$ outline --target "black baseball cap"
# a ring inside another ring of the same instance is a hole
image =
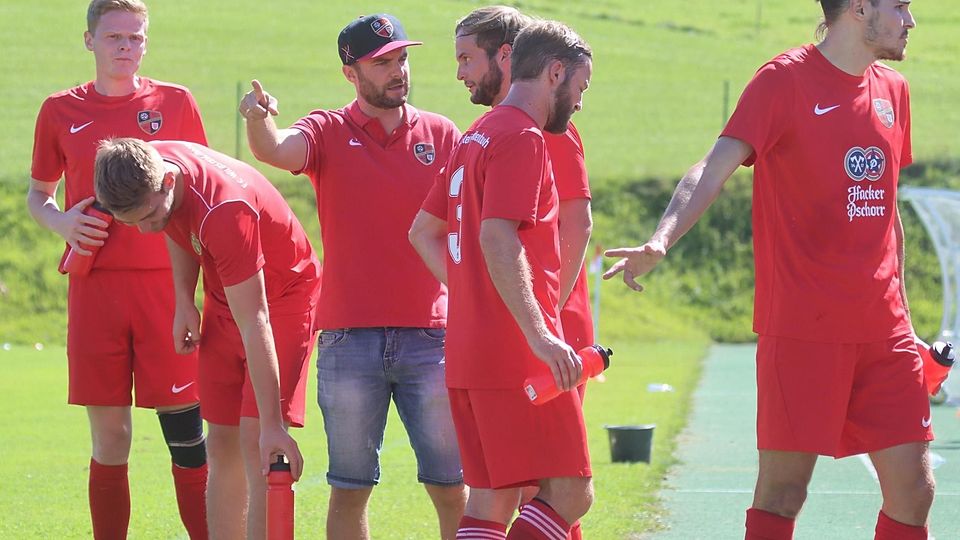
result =
[[[343,65],[351,65],[362,59],[377,57],[402,47],[417,45],[422,45],[422,42],[408,40],[405,32],[399,20],[389,14],[377,14],[360,17],[348,24],[340,33],[338,39],[338,51]]]

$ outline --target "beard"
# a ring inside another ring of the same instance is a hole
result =
[[[544,131],[555,134],[562,134],[567,131],[569,122],[575,111],[575,104],[571,102],[571,93],[570,88],[571,84],[570,77],[567,77],[563,84],[559,86],[555,93],[555,98],[554,103],[544,127]]]
[[[488,59],[489,68],[486,74],[478,81],[470,98],[472,103],[487,106],[491,106],[500,90],[503,80],[503,72],[497,63],[491,59]]]
[[[363,99],[373,106],[382,109],[394,109],[402,106],[407,102],[409,89],[409,82],[399,78],[391,80],[385,85],[378,87],[361,73],[357,68],[357,73],[359,84],[359,93]],[[386,95],[389,88],[398,84],[403,84],[403,94],[399,97],[393,98]]]
[[[875,12],[869,21],[868,19],[865,38],[866,43],[872,46],[875,57],[879,60],[902,61],[905,57],[905,44],[901,45],[900,39],[905,39],[908,31],[904,30],[897,40],[896,45],[890,45],[889,42],[893,39],[891,34],[882,34],[879,28],[879,14]]]

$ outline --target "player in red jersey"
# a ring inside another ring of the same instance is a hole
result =
[[[83,212],[93,201],[93,163],[98,141],[106,137],[121,135],[151,139],[184,139],[206,144],[204,129],[196,103],[187,88],[138,76],[138,69],[146,50],[148,18],[147,8],[140,0],[94,0],[89,4],[84,42],[96,60],[96,79],[46,98],[37,117],[28,208],[37,223],[63,237],[68,247],[86,255],[90,246],[100,247],[90,274],[69,276],[67,350],[69,369],[69,402],[87,408],[92,440],[88,490],[94,537],[121,538],[126,536],[130,513],[127,467],[132,436],[131,393],[135,390],[137,407],[156,408],[165,440],[171,452],[173,474],[181,518],[191,538],[207,538],[204,504],[206,457],[196,383],[197,355],[177,355],[166,336],[175,310],[170,268],[163,239],[113,224],[103,231],[104,222]],[[65,179],[65,211],[60,210],[55,197],[61,178]]]
[[[442,538],[454,538],[466,498],[459,455],[444,380],[444,341],[447,313],[447,290],[422,263],[405,237],[411,221],[460,134],[451,121],[439,115],[418,110],[406,103],[409,90],[408,47],[421,44],[408,40],[398,19],[382,14],[357,18],[344,28],[337,41],[345,78],[356,88],[356,101],[339,110],[315,110],[286,129],[278,130],[274,121],[277,101],[256,82],[238,107],[246,119],[251,152],[262,161],[294,173],[308,175],[316,191],[324,259],[324,273],[318,312],[321,333],[318,345],[318,398],[328,442],[330,498],[327,520],[327,538],[368,538],[367,503],[380,476],[379,451],[391,399],[395,402],[417,458],[419,476],[437,511]]]
[[[541,407],[531,404],[522,389],[522,381],[531,374],[551,372],[562,389],[572,390],[582,367],[573,349],[563,342],[559,319],[560,271],[561,266],[557,224],[558,198],[542,130],[563,134],[588,85],[592,67],[592,54],[586,43],[570,29],[557,22],[540,22],[529,26],[516,38],[511,60],[512,87],[502,103],[473,123],[450,158],[411,227],[410,239],[430,269],[451,288],[447,349],[447,382],[464,465],[464,477],[471,490],[458,538],[565,539],[572,524],[588,511],[594,495],[579,394],[570,390]],[[525,506],[506,535],[506,528],[519,501],[521,486],[540,485],[539,496]]]
[[[738,165],[754,165],[753,223],[756,275],[754,329],[759,336],[757,357],[759,474],[752,507],[746,514],[747,539],[791,539],[795,518],[802,507],[818,455],[839,457],[868,452],[879,477],[884,502],[876,526],[876,539],[925,539],[928,514],[935,486],[927,457],[927,444],[933,437],[919,357],[914,343],[903,281],[903,233],[896,198],[899,170],[911,163],[909,92],[904,77],[878,61],[903,59],[909,31],[916,25],[906,0],[822,0],[825,37],[819,44],[789,50],[762,66],[743,93],[737,109],[711,151],[684,176],[651,239],[641,247],[608,251],[607,256],[622,257],[604,276],[610,278],[622,271],[625,283],[639,292],[636,278],[650,271],[708,207]]]
[[[568,129],[562,134],[543,133],[551,163],[559,199],[558,225],[559,229],[561,263],[560,278],[560,315],[564,341],[577,351],[595,342],[584,258],[592,228],[589,181],[585,166],[582,142],[574,124],[570,123]],[[456,44],[457,76],[469,90],[471,103],[496,107],[506,96],[510,87],[510,55],[515,37],[533,20],[512,7],[490,6],[475,10],[459,21],[455,29]],[[582,538],[579,521],[571,529],[571,540]],[[521,498],[525,503],[536,494],[537,487],[533,487]],[[585,394],[586,383],[577,387],[582,402]]]
[[[286,456],[295,479],[302,472],[302,459],[295,441],[285,432],[285,426],[302,427],[304,418],[306,373],[316,331],[314,310],[320,282],[320,265],[299,222],[277,190],[253,167],[205,147],[184,141],[145,142],[129,138],[105,140],[97,154],[95,173],[97,199],[122,223],[136,226],[143,232],[165,232],[173,270],[177,302],[172,340],[179,351],[190,352],[200,347],[199,385],[203,415],[209,425],[210,472],[208,490],[209,524],[214,537],[233,538],[247,537],[260,539],[265,533],[265,477],[269,462],[278,454]],[[193,300],[201,267],[203,271],[204,295],[202,322]]]

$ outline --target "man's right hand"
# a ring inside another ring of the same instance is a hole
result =
[[[265,477],[269,472],[269,467],[271,463],[275,462],[278,455],[283,454],[290,465],[291,473],[294,480],[299,480],[303,470],[303,458],[297,443],[286,431],[282,426],[270,427],[261,422],[259,443],[261,456],[261,472]]]
[[[103,246],[108,235],[106,230],[108,223],[96,217],[85,214],[84,210],[95,201],[95,197],[88,197],[61,214],[56,232],[61,235],[68,244],[80,255],[90,255],[93,253],[81,245]]]
[[[278,100],[265,91],[259,81],[255,79],[250,82],[253,89],[244,95],[238,107],[238,111],[245,119],[252,120],[260,120],[264,119],[269,115],[278,116]]]
[[[622,259],[616,262],[608,271],[603,274],[603,279],[609,279],[623,271],[623,281],[629,287],[638,292],[643,291],[643,286],[636,282],[636,278],[649,272],[666,256],[666,247],[660,240],[650,240],[644,245],[634,248],[618,248],[604,251],[605,257],[622,257]]]
[[[528,342],[535,356],[549,367],[559,388],[564,391],[570,390],[576,387],[579,378],[582,371],[582,361],[573,349],[557,337],[547,333],[546,335]]]
[[[175,310],[173,325],[173,338],[175,351],[179,354],[191,354],[196,350],[200,342],[200,314],[195,305],[191,304],[182,306],[178,304]]]

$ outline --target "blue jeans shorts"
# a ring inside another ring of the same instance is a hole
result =
[[[332,487],[358,489],[376,485],[380,478],[379,458],[391,399],[395,402],[417,460],[419,482],[443,486],[462,484],[462,470],[445,381],[444,329],[379,327],[342,329],[323,331],[318,338],[318,403],[322,412],[327,440],[329,464],[327,480]]]

